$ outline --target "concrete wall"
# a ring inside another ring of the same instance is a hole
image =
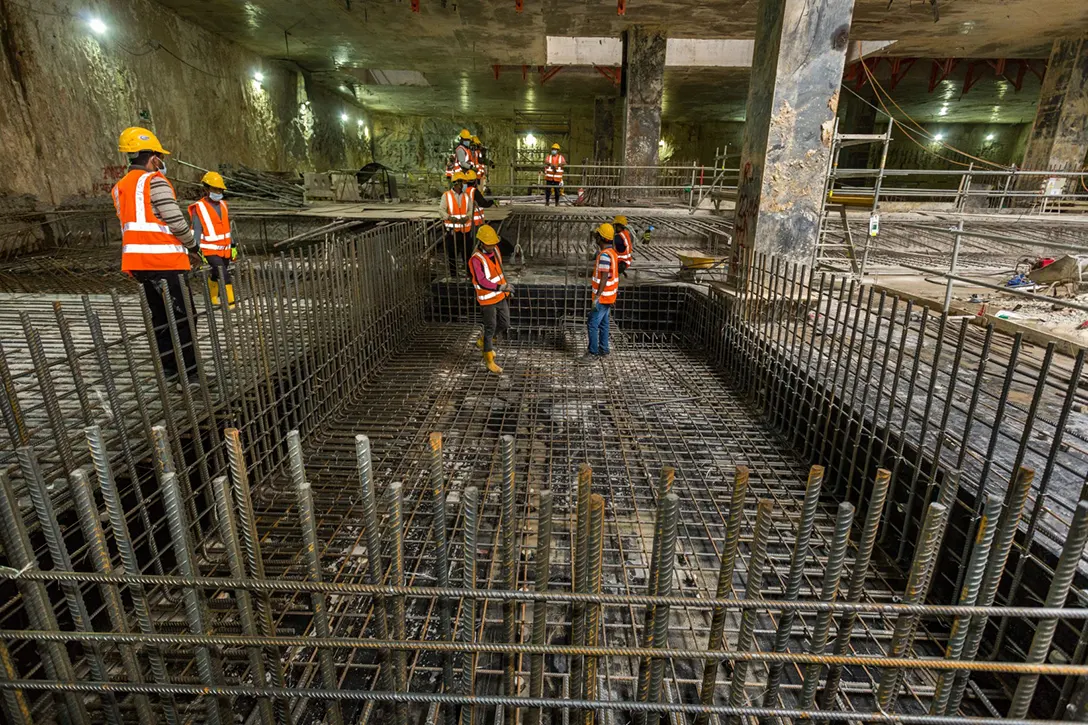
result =
[[[109,0],[84,4],[108,24],[107,33],[96,37],[69,1],[49,0],[16,3],[0,0],[0,169],[0,203],[10,206],[46,206],[93,202],[108,203],[108,191],[124,160],[115,148],[119,130],[131,125],[150,126],[175,156],[168,175],[177,180],[196,180],[201,173],[180,166],[178,159],[209,168],[228,163],[273,170],[301,170],[360,166],[370,160],[364,127],[355,122],[364,113],[339,96],[316,87],[307,76],[291,66],[269,62],[182,19],[149,0]],[[255,87],[251,76],[259,69],[266,77],[261,87]],[[346,124],[339,117],[345,111],[352,117]]]

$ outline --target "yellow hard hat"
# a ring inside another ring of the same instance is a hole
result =
[[[553,143],[551,147],[551,148],[556,150],[560,149],[560,145],[557,143]]]
[[[459,171],[454,172],[451,180],[455,182],[458,181],[467,181],[469,176],[463,171]]]
[[[616,215],[613,220],[613,224],[624,225],[625,227],[628,223],[627,217],[624,215]]]
[[[493,246],[498,244],[500,240],[494,228],[484,223],[477,231],[476,237],[478,241],[488,246]]]
[[[201,179],[202,184],[214,188],[222,190],[226,190],[226,186],[223,177],[218,172],[208,171]]]
[[[138,127],[130,127],[122,131],[119,137],[118,150],[123,153],[137,153],[143,151],[152,151],[163,154],[170,154],[170,152],[164,149],[154,133],[144,128]]]
[[[612,224],[606,223],[601,223],[596,230],[597,234],[604,239],[608,241],[613,241],[615,234],[615,230]]]
[[[472,135],[468,129],[461,129],[459,136],[461,139],[471,139]]]
[[[464,172],[465,181],[473,182],[477,180],[477,174],[475,170],[470,169]]]
[[[471,141],[475,144],[479,145],[481,143],[479,137],[475,135],[471,136]]]

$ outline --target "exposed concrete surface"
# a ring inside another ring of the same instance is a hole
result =
[[[175,157],[212,169],[225,162],[275,170],[362,166],[370,157],[363,127],[354,122],[363,112],[338,99],[291,65],[271,63],[147,0],[110,0],[108,32],[99,38],[91,33],[82,17],[64,14],[51,2],[28,4],[0,1],[0,115],[0,166],[6,170],[0,183],[0,197],[28,194],[32,203],[54,205],[96,199],[108,204],[108,191],[125,161],[115,148],[119,131],[132,124],[152,127]],[[171,179],[196,180],[200,174],[175,164],[168,169]],[[251,79],[258,69],[265,77],[259,89]],[[355,118],[342,124],[340,114],[346,111]]]
[[[615,120],[616,98],[612,96],[597,96],[594,103],[594,160],[600,162],[611,161],[614,157],[614,146],[616,126]]]
[[[661,118],[665,60],[667,44],[665,34],[660,30],[636,26],[626,32],[624,65],[623,70],[625,82],[623,163],[629,166],[655,166],[658,161],[658,144],[661,134]],[[657,176],[654,169],[642,169],[628,174],[626,185],[651,185]]]
[[[1076,171],[1083,168],[1088,150],[1088,35],[1074,40],[1055,40],[1040,95],[1040,99],[1024,159],[1024,168]]]
[[[776,254],[788,261],[809,264],[816,240],[826,172],[853,7],[853,0],[827,0],[814,7],[803,0],[761,0],[756,49],[748,100],[748,111],[735,218],[734,260],[745,265],[754,253]]]

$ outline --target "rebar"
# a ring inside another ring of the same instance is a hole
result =
[[[41,530],[46,541],[48,552],[55,568],[64,571],[75,571],[50,494],[33,449],[27,445],[17,449],[19,463]],[[93,624],[80,586],[72,581],[62,585],[67,607],[75,627],[81,631],[93,631]],[[108,671],[103,650],[97,643],[91,643],[85,652],[90,670],[95,679],[108,682]],[[109,695],[105,699],[107,720],[115,725],[120,725],[122,721],[120,706],[115,696]]]
[[[305,474],[300,440],[297,430],[288,432],[287,438],[291,477],[296,490],[299,522],[308,571],[308,578],[318,582],[322,579],[319,544],[317,538],[316,524],[310,486]],[[311,593],[311,603],[313,611],[313,627],[318,637],[329,638],[331,634],[325,595],[319,592]],[[323,648],[318,651],[319,665],[323,686],[327,690],[338,690],[338,681],[332,651]],[[342,725],[343,720],[339,702],[334,700],[327,703],[326,715],[332,725]]]
[[[1047,607],[1064,607],[1088,539],[1088,501],[1081,501],[1078,505],[1075,516],[1070,525],[1069,533],[1058,562],[1045,601]],[[1026,659],[1027,663],[1041,663],[1045,661],[1050,650],[1058,620],[1049,618],[1038,622]],[[1021,719],[1027,716],[1039,679],[1038,675],[1028,674],[1020,677],[1007,715],[1011,719]]]
[[[809,555],[809,545],[823,480],[823,466],[813,466],[810,470],[807,483],[790,564],[784,598],[790,600],[798,598],[803,579],[805,565]],[[783,668],[780,664],[772,664],[768,669],[767,688],[764,697],[764,706],[776,707]],[[784,612],[779,620],[772,651],[781,652],[786,650],[792,631],[794,616],[793,612]]]
[[[767,499],[760,499],[757,504],[757,513],[752,536],[751,550],[748,567],[745,594],[745,599],[758,599],[762,597],[763,570],[766,560],[772,502]],[[747,661],[741,660],[734,666],[729,695],[729,704],[738,707],[746,698],[745,683],[748,668]],[[746,610],[742,616],[740,628],[737,638],[736,653],[747,653],[753,645],[756,621],[755,613]],[[731,725],[735,722],[733,718],[726,718],[726,725]]]
[[[850,576],[846,596],[847,602],[860,602],[865,589],[865,583],[882,518],[891,475],[887,469],[878,469],[875,478],[866,516]],[[857,616],[856,612],[846,612],[840,618],[832,654],[842,656],[849,648]],[[820,697],[820,708],[830,709],[835,701],[841,680],[842,666],[831,665],[826,676],[825,685]]]
[[[360,498],[362,521],[367,553],[367,578],[371,585],[383,584],[384,576],[381,565],[381,536],[378,520],[375,486],[373,479],[371,453],[369,439],[364,435],[355,435],[356,466],[360,484]],[[374,602],[375,620],[379,638],[389,640],[389,626],[386,614],[387,606],[384,597],[375,597]],[[380,656],[384,664],[381,668],[384,687],[391,691],[395,685],[393,669],[390,665],[389,652],[381,652]]]
[[[390,550],[389,581],[392,586],[404,586],[404,543],[402,486],[399,481],[389,484],[387,514]],[[397,641],[407,641],[405,600],[404,596],[394,596],[389,599],[390,619],[393,623],[393,635]],[[393,650],[394,682],[397,692],[408,692],[408,685],[406,666],[406,653],[402,650]],[[396,725],[407,725],[407,710],[405,704],[397,704],[394,708]]]
[[[161,474],[160,482],[163,491],[165,507],[173,543],[173,549],[179,570],[184,576],[193,577],[198,575],[189,533],[189,526],[176,475],[172,470]],[[206,606],[203,594],[199,589],[191,587],[184,591],[185,613],[189,629],[195,636],[208,634]],[[220,665],[209,646],[198,645],[195,652],[197,667],[202,683],[208,687],[219,685],[222,679]],[[213,725],[218,725],[228,718],[221,711],[221,704],[218,697],[204,697],[207,719]],[[166,430],[156,427],[161,436]]]
[[[977,600],[982,579],[986,569],[1002,506],[1001,497],[991,494],[984,503],[983,516],[979,523],[965,582],[958,601],[965,605],[973,605]],[[970,621],[970,617],[956,617],[949,634],[945,657],[957,660],[962,654]],[[944,715],[951,694],[950,690],[953,680],[952,673],[942,672],[938,679],[929,712],[935,715]]]
[[[728,520],[719,569],[716,597],[720,599],[731,597],[734,590],[733,585],[734,571],[744,514],[744,504],[748,489],[749,471],[746,466],[738,466],[735,472],[732,495],[728,512]],[[707,649],[711,651],[724,649],[725,643],[724,635],[726,610],[722,607],[715,607],[712,611],[712,617]],[[700,701],[705,705],[713,705],[719,663],[709,659],[704,667],[703,679],[700,694]],[[707,720],[706,716],[700,716],[696,725],[706,725]]]
[[[89,552],[89,556],[96,570],[107,575],[113,572],[111,559],[88,477],[83,470],[75,470],[70,477],[70,487]],[[120,593],[115,585],[101,585],[101,590],[109,619],[114,630],[120,632],[130,631],[128,626]],[[121,659],[126,678],[133,683],[142,684],[143,679],[134,647],[127,645],[120,648]],[[150,702],[146,695],[138,694],[135,698],[137,712],[142,723],[155,723],[159,720],[152,711]],[[259,678],[256,682],[264,684],[264,678]],[[253,630],[245,634],[258,634]],[[233,576],[241,573],[232,572]]]
[[[588,570],[588,593],[597,595],[600,591],[604,548],[603,518],[605,505],[603,497],[598,494],[592,494],[590,504],[590,516]],[[586,646],[591,649],[597,646],[601,623],[601,605],[591,604],[586,607]],[[597,700],[598,657],[588,656],[585,659],[585,681],[582,689],[586,700]],[[592,725],[595,721],[595,714],[593,710],[585,710],[583,720],[584,725]]]
[[[477,560],[478,490],[474,487],[469,487],[463,492],[461,501],[463,528],[463,566],[462,575],[463,583],[474,589],[477,577]],[[468,597],[462,601],[457,642],[463,644],[476,642],[476,603],[474,598]],[[466,649],[457,651],[461,653],[462,661],[459,694],[468,695],[474,693],[475,656]],[[474,715],[474,707],[470,704],[462,706],[460,710],[460,725],[473,725]]]
[[[516,552],[515,488],[514,471],[514,437],[506,434],[500,440],[502,474],[501,479],[501,519],[500,524],[501,536],[502,572],[503,587],[508,590],[517,589],[517,574],[518,558]],[[503,628],[505,642],[517,642],[516,619],[516,602],[506,602],[503,606]],[[503,668],[503,693],[509,696],[517,695],[516,670],[515,656],[504,657]],[[510,714],[517,722],[517,710]]]
[[[442,455],[442,435],[438,432],[433,432],[429,435],[430,471],[430,484],[432,499],[431,523],[432,535],[435,545],[435,582],[437,587],[444,588],[449,586],[449,567],[447,527],[446,500]],[[452,641],[452,631],[449,599],[440,596],[437,600],[439,615],[439,631],[442,641]],[[454,681],[453,659],[448,653],[442,656],[444,690],[449,691]],[[453,725],[456,721],[456,713],[454,707],[443,708],[446,725]],[[369,444],[366,445],[366,467],[369,472]],[[550,513],[550,493],[548,499]],[[364,465],[360,463],[360,472]]]
[[[17,504],[17,499],[6,471],[0,470],[0,534],[9,563],[20,570],[32,570],[37,567],[29,537]],[[25,603],[28,618],[38,630],[55,631],[60,630],[43,583],[26,580],[18,583],[19,592]],[[76,679],[71,661],[65,648],[56,642],[41,642],[39,647],[43,654],[42,663],[49,679],[75,683]],[[57,704],[58,716],[65,725],[90,725],[91,721],[82,699],[73,692],[66,692]]]
[[[534,564],[534,589],[539,592],[547,591],[550,578],[552,535],[553,496],[551,490],[542,490],[539,494],[537,529],[537,545]],[[534,603],[531,640],[534,645],[542,645],[546,643],[548,603],[542,600]],[[530,656],[530,697],[539,698],[543,697],[544,679],[544,656],[539,654]],[[535,707],[528,710],[526,714],[526,725],[540,725],[541,709]]]
[[[836,598],[838,590],[851,528],[854,517],[854,506],[847,502],[842,502],[838,507],[834,532],[821,589],[820,601],[832,602]],[[818,613],[810,638],[809,653],[816,655],[823,654],[828,639],[832,614],[828,611]],[[814,702],[818,684],[821,666],[817,664],[805,668],[800,704],[800,709],[810,709]]]
[[[588,582],[588,545],[590,509],[590,499],[592,492],[592,469],[586,464],[582,464],[578,471],[576,493],[576,531],[574,542],[572,585],[575,592],[585,592]],[[575,644],[585,644],[585,603],[575,601],[572,606],[571,641]],[[582,699],[583,694],[580,689],[584,679],[583,671],[584,663],[581,657],[574,657],[570,663],[571,685],[571,698]]]
[[[946,521],[947,507],[934,501],[929,507],[926,514],[918,547],[913,561],[903,598],[905,602],[912,603],[924,601],[929,588],[935,561],[938,555],[938,547]],[[914,615],[904,614],[897,618],[890,650],[892,657],[902,657],[909,653],[912,646],[916,619]],[[883,709],[889,709],[897,696],[902,672],[896,668],[884,669],[877,693],[877,703]]]
[[[999,584],[1018,529],[1024,506],[1027,500],[1034,474],[1030,469],[1020,468],[1011,482],[1007,494],[1004,507],[995,532],[995,537],[976,601],[983,607],[990,607],[996,599]],[[963,659],[970,660],[977,656],[988,618],[985,614],[972,617],[963,649]],[[956,673],[945,712],[958,713],[967,686],[968,673]]]

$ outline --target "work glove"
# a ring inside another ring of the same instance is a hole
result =
[[[238,255],[238,249],[236,246],[232,246],[231,249],[231,259],[232,261],[237,259]]]

